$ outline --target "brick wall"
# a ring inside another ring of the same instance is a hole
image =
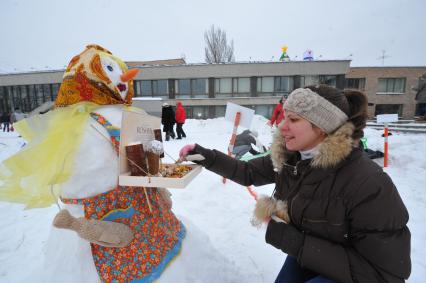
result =
[[[402,117],[406,119],[412,119],[415,114],[416,103],[415,99],[416,91],[412,89],[418,85],[418,80],[421,75],[426,74],[426,67],[351,67],[349,71],[346,75],[346,78],[365,78],[365,87],[364,91],[367,96],[370,103],[374,103],[375,105],[369,107],[369,116],[370,118],[374,117],[375,107],[378,104],[403,104]],[[390,95],[378,94],[378,78],[406,78],[405,89],[405,93],[400,95]]]

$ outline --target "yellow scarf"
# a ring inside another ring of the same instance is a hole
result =
[[[62,82],[55,102],[55,106],[60,107],[71,105],[82,101],[93,102],[100,105],[122,104],[131,105],[133,94],[133,80],[128,81],[128,89],[126,97],[124,100],[121,98],[119,89],[111,81],[103,70],[101,62],[101,57],[111,57],[118,63],[124,74],[128,69],[126,64],[120,59],[104,48],[98,45],[88,45],[84,51],[73,57],[64,73]]]
[[[81,102],[62,108],[58,108],[43,115],[37,115],[19,122],[15,125],[17,130],[28,143],[21,151],[0,164],[0,200],[26,204],[26,208],[47,207],[54,203],[60,189],[60,184],[68,180],[70,176],[75,153],[81,142],[85,126],[91,112],[100,106],[90,102]]]

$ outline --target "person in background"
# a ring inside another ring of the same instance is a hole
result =
[[[387,282],[396,283],[402,282],[410,276],[411,270],[410,248],[411,236],[407,225],[409,214],[391,178],[358,147],[366,125],[367,113],[367,98],[363,93],[353,90],[342,91],[326,84],[296,89],[289,96],[284,105],[284,118],[275,132],[270,155],[242,162],[216,150],[209,150],[197,144],[185,145],[180,152],[180,159],[193,161],[218,174],[245,186],[253,185],[258,186],[275,183],[275,188],[272,196],[258,199],[255,212],[257,219],[268,223],[265,238],[266,242],[287,255],[275,282],[310,283],[329,282],[358,283]]]
[[[177,102],[176,105],[176,118],[175,116],[176,124],[176,129],[177,139],[186,138],[186,135],[183,129],[183,124],[185,123],[186,119],[186,113],[184,108],[183,107],[181,102]]]
[[[278,126],[281,121],[282,121],[284,113],[283,102],[284,104],[285,99],[286,98],[282,97],[281,98],[275,107],[270,120],[269,120],[267,124],[270,126]]]
[[[15,108],[15,111],[11,114],[10,119],[10,123],[15,123],[21,120],[26,118],[28,116],[22,112],[19,108]]]
[[[3,124],[3,116],[4,114],[0,112],[0,130],[4,129]]]
[[[266,151],[266,149],[262,144],[258,138],[257,139],[258,135],[257,131],[253,130],[244,130],[244,131],[236,136],[235,144],[234,145],[232,149],[232,153],[233,155],[236,159],[240,159],[249,151],[252,155],[256,155],[262,153]],[[257,148],[255,150],[252,145],[253,145]]]
[[[4,112],[1,116],[1,122],[3,130],[3,132],[9,132],[10,130],[10,117],[11,115],[6,112]]]
[[[163,126],[163,132],[165,132],[165,140],[168,141],[170,140],[170,137],[175,138],[174,128],[175,120],[175,114],[173,109],[168,103],[164,103],[162,107],[162,113],[161,122]]]

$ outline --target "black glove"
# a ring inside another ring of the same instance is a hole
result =
[[[265,237],[266,243],[270,244],[276,248],[281,250],[289,255],[297,258],[300,250],[302,248],[304,241],[304,234],[296,228],[290,224],[286,224],[281,222],[276,222],[275,220],[271,219],[268,225]]]
[[[214,162],[215,158],[215,154],[212,150],[208,149],[205,148],[197,144],[195,144],[195,146],[193,150],[189,151],[187,156],[186,157],[187,160],[192,161],[203,166],[207,168]],[[200,156],[202,157],[200,159],[199,155]]]

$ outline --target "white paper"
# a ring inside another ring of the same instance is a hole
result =
[[[384,123],[397,122],[398,120],[398,114],[381,114],[376,116],[377,122],[378,123]]]
[[[252,109],[241,106],[240,105],[228,102],[227,104],[225,116],[225,120],[229,121],[233,124],[236,116],[236,113],[239,112],[241,113],[239,126],[245,127],[246,128],[250,128],[252,120],[254,116],[255,111]]]
[[[154,116],[148,115],[144,110],[138,111],[127,110],[122,112],[123,113],[120,137],[120,149],[119,153],[120,165],[120,175],[128,171],[129,171],[126,154],[125,146],[131,143],[138,142],[142,142],[144,148],[147,148],[149,142],[154,141],[154,129],[161,129],[161,122],[160,118]]]

